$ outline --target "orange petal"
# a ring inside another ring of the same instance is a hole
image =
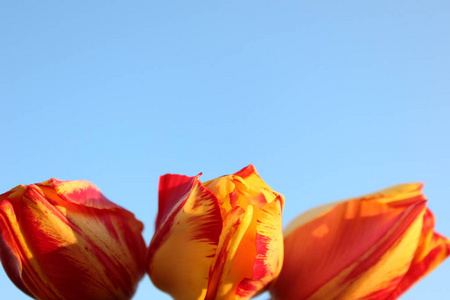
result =
[[[249,299],[262,289],[279,274],[281,269],[283,245],[281,226],[281,200],[266,205],[262,211],[255,206],[249,205],[244,209],[237,206],[227,215],[219,244],[218,251],[211,269],[207,295],[205,299],[219,299],[226,300]]]
[[[252,276],[244,278],[240,283],[236,292],[237,296],[243,299],[247,299],[253,296],[260,291],[280,273],[283,261],[283,255],[284,249],[282,227],[282,220],[281,216],[284,202],[284,198],[280,195],[276,200],[267,204],[261,209],[255,209],[256,231],[255,239],[256,251],[256,256],[253,262],[252,269]],[[242,253],[246,252],[248,248],[244,244],[241,249]]]
[[[155,286],[171,295],[176,299],[201,299],[205,297],[208,283],[209,269],[214,257],[222,228],[222,221],[216,197],[203,187],[197,177],[190,177],[178,175],[166,175],[161,177],[159,191],[159,210],[156,225],[155,234],[149,247],[149,263],[148,272]]]
[[[244,209],[240,207],[235,207],[227,214],[227,218],[224,221],[224,227],[220,239],[217,253],[211,266],[211,270],[209,276],[208,291],[205,300],[224,299],[235,299],[236,286],[241,278],[241,276],[245,276],[248,271],[247,265],[253,261],[255,254],[252,248],[247,250],[245,259],[235,257],[241,245],[248,230],[252,230],[251,225],[253,214],[253,206],[250,205]],[[232,263],[237,261],[237,265]],[[234,265],[238,269],[233,269]]]
[[[242,178],[241,182],[245,182],[246,187],[241,187],[237,188],[240,193],[248,199],[249,199],[252,204],[256,205],[260,208],[266,204],[270,203],[280,196],[280,194],[272,190],[262,179],[257,172],[254,166],[250,164],[250,165],[235,173],[234,177]]]
[[[223,176],[205,184],[218,198],[223,207],[222,214],[225,218],[223,231],[220,240],[215,266],[212,270],[208,295],[209,299],[249,299],[277,276],[281,268],[282,261],[283,247],[281,214],[284,203],[283,196],[271,190],[258,175],[252,165],[232,175]],[[239,211],[242,219],[234,220],[236,212]],[[238,225],[232,225],[228,224],[229,220],[233,220],[232,224],[238,223]],[[235,227],[236,233],[231,229]]]
[[[275,299],[384,299],[394,290],[408,270],[417,248],[421,234],[426,201],[420,192],[421,184],[400,185],[368,196],[335,203],[314,209],[298,217],[285,231],[285,256],[282,271],[271,288],[271,293]]]
[[[275,200],[280,194],[272,190],[262,179],[257,172],[253,165],[250,165],[232,175],[226,175],[204,183],[204,186],[216,196],[222,209],[222,217],[235,206],[239,206],[244,207],[248,205],[255,205],[260,209],[265,205]]]

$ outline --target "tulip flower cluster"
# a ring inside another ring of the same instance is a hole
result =
[[[0,196],[0,258],[6,273],[15,285],[32,298],[44,300],[62,299],[79,300],[131,299],[139,282],[147,271],[155,286],[177,299],[244,300],[268,290],[273,300],[332,299],[396,299],[409,288],[439,265],[450,253],[450,240],[434,231],[434,216],[427,207],[421,184],[407,184],[392,187],[369,195],[332,203],[315,208],[300,215],[282,231],[283,195],[272,190],[260,177],[253,166],[249,166],[234,174],[201,183],[200,175],[192,177],[170,174],[161,176],[159,186],[159,206],[153,237],[148,248],[142,236],[143,224],[130,212],[108,200],[95,185],[85,181],[62,181],[55,179],[36,184],[18,186]]]

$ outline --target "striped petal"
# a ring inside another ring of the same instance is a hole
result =
[[[251,225],[253,217],[253,208],[250,204],[246,209],[236,206],[228,213],[224,223],[223,231],[219,242],[217,254],[216,254],[210,270],[207,295],[204,300],[223,299],[235,299],[236,286],[249,271],[248,265],[255,259],[254,243],[250,243],[246,238],[249,232],[254,231]],[[246,251],[239,251],[244,245],[251,247]],[[250,270],[250,276],[252,275]]]
[[[270,288],[274,299],[386,299],[393,294],[408,273],[423,241],[424,219],[427,220],[426,200],[421,193],[422,184],[410,184],[393,187],[367,196],[334,203],[314,209],[300,216],[289,225],[285,231],[285,261],[280,275]]]
[[[22,255],[23,251],[21,245],[26,244],[20,232],[20,228],[16,216],[13,205],[9,201],[8,197],[22,197],[25,186],[17,186],[17,187],[4,194],[0,195],[0,231],[1,235],[0,244],[0,258],[6,273],[11,280],[18,288],[31,297],[34,297],[22,280],[23,261],[22,258],[26,255]]]
[[[155,234],[149,247],[149,263],[148,272],[155,286],[168,293],[176,299],[204,299],[208,283],[209,269],[214,258],[222,229],[222,221],[216,197],[203,187],[197,177],[190,177],[170,174],[161,177],[159,189],[159,210],[156,223]]]
[[[434,231],[435,219],[431,211],[427,209],[424,215],[422,232],[418,247],[409,269],[395,289],[387,299],[396,299],[407,290],[434,269],[450,255],[450,239],[444,237]]]
[[[25,292],[39,299],[129,299],[133,295],[138,283],[145,271],[145,244],[141,234],[143,226],[131,213],[107,200],[95,186],[85,181],[64,182],[54,179],[42,183],[26,186],[19,186],[11,191],[0,196],[0,227],[2,234],[2,261],[7,273],[15,284]]]
[[[249,204],[254,205],[260,208],[276,199],[280,194],[273,191],[262,179],[257,172],[253,165],[250,165],[232,175],[226,175],[204,183],[204,186],[216,195],[221,206],[223,215],[235,206],[245,206]]]
[[[225,251],[222,247],[229,247],[228,243],[219,243],[219,253],[226,252],[226,256],[219,255],[216,259],[225,265],[225,271],[216,267],[212,268],[211,277],[217,289],[213,289],[214,293],[208,289],[209,295],[215,295],[208,299],[249,299],[276,277],[281,270],[283,246],[281,215],[284,202],[284,198],[281,194],[274,192],[260,177],[252,165],[251,165],[232,175],[220,177],[204,184],[208,189],[215,194],[222,205],[222,213],[224,217],[224,228],[227,228],[227,223],[237,211],[241,211],[244,218],[239,223],[238,237],[240,242],[235,244],[236,248],[231,251]],[[229,240],[231,231],[223,230],[220,240]]]

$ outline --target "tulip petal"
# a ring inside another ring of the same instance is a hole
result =
[[[148,272],[154,284],[160,289],[170,294],[176,299],[201,299],[205,297],[209,273],[209,269],[214,257],[222,228],[222,221],[218,204],[216,197],[201,185],[198,177],[191,177],[169,174],[161,177],[159,191],[160,197],[159,202],[160,208],[157,219],[155,233],[149,248],[149,263]]]
[[[237,206],[228,214],[220,240],[217,254],[210,273],[210,279],[208,287],[208,293],[205,300],[219,299],[228,300],[248,299],[252,297],[277,275],[281,268],[282,262],[279,254],[283,248],[283,242],[281,228],[281,208],[282,199],[280,196],[279,201],[274,201],[266,205],[263,210],[258,210],[255,206],[249,205],[244,209]]]
[[[282,268],[283,256],[279,254],[283,252],[283,247],[282,220],[281,216],[284,202],[284,198],[281,195],[275,199],[277,200],[265,205],[261,210],[255,209],[255,221],[256,233],[253,244],[256,245],[256,255],[253,262],[251,275],[241,279],[236,291],[237,299],[247,299],[253,296],[260,291],[270,282],[277,277]],[[240,251],[245,254],[250,247],[243,246]],[[247,237],[248,241],[253,241],[252,237]]]
[[[256,205],[260,209],[265,205],[275,200],[280,194],[273,191],[262,179],[257,172],[253,165],[250,165],[232,175],[226,175],[204,183],[203,185],[215,195],[217,196],[220,206],[223,208],[222,215],[223,216],[235,206],[245,207],[249,204]]]
[[[87,181],[80,180],[68,181],[63,181],[53,178],[49,180],[38,184],[35,184],[48,195],[54,200],[57,201],[58,197],[54,197],[53,193],[56,193],[59,197],[59,198],[71,203],[94,208],[101,209],[106,209],[121,208],[121,207],[107,199],[95,185]]]
[[[83,258],[73,257],[81,261],[88,259],[92,261],[90,269],[97,269],[95,278],[98,282],[98,286],[115,286],[110,292],[113,298],[125,292],[124,297],[132,297],[136,288],[136,284],[145,272],[145,267],[141,264],[146,260],[145,243],[141,236],[143,224],[134,218],[133,214],[108,200],[95,185],[86,181],[60,181],[55,178],[37,185],[44,194],[47,200],[51,199],[55,203],[60,205],[59,209],[62,213],[61,220],[68,225],[67,230],[74,233],[76,244],[70,247],[84,249],[85,253],[88,248],[90,254]],[[68,278],[57,276],[53,280],[60,285],[69,283]],[[61,264],[67,264],[65,254],[61,254]],[[55,262],[60,255],[54,255],[50,258]],[[103,291],[96,291],[100,297],[105,297]],[[47,272],[52,275],[57,272]],[[86,287],[87,292],[92,287]],[[96,286],[92,282],[89,286]],[[80,297],[78,292],[76,297]],[[73,209],[70,204],[74,205]]]
[[[141,261],[145,254],[143,251],[137,251],[143,248],[141,244],[142,238],[133,238],[139,236],[143,229],[143,224],[135,218],[134,214],[126,210],[120,206],[107,199],[95,185],[87,181],[63,181],[53,178],[45,182],[36,185],[44,194],[47,201],[51,201],[61,209],[69,220],[78,227],[82,233],[86,233],[91,238],[97,236],[96,243],[98,247],[101,242],[103,248],[107,249],[118,243],[128,247],[117,247],[116,250],[123,250],[127,248],[133,250],[139,259],[134,261]],[[141,266],[136,266],[136,262],[127,262],[135,268],[143,269]],[[128,232],[124,236],[118,237],[117,232]],[[131,232],[135,234],[132,239],[126,237]],[[115,240],[107,240],[112,236]],[[67,209],[71,208],[71,204],[74,205],[73,209]],[[123,254],[117,253],[118,257]]]
[[[387,299],[396,299],[407,290],[434,269],[444,260],[450,255],[450,240],[434,232],[435,219],[431,211],[428,208],[424,215],[424,219],[421,238],[414,258],[408,271],[392,293]]]
[[[7,201],[2,201],[8,198],[9,195],[15,193],[23,194],[22,186],[19,186],[4,194],[0,195],[0,231],[1,235],[0,244],[0,257],[3,266],[8,276],[15,285],[26,294],[33,298],[33,296],[23,282],[21,276],[22,265],[20,253],[20,242],[16,240],[21,238],[15,234],[21,232],[16,221],[15,223],[16,217],[12,205]]]
[[[219,201],[225,209],[221,210],[225,219],[224,228],[219,245],[219,254],[216,259],[208,289],[208,299],[248,299],[254,295],[278,275],[281,268],[282,260],[283,244],[281,214],[284,203],[284,197],[270,189],[259,176],[253,166],[251,165],[232,175],[220,177],[205,184],[211,192],[217,195]],[[232,250],[225,250],[221,247],[232,247],[226,243],[234,241],[237,248]],[[238,211],[243,219],[234,219]],[[239,226],[228,224],[232,220],[231,224],[237,222]],[[236,233],[232,230],[233,226],[236,226]],[[217,263],[223,267],[218,268]]]
[[[424,199],[421,192],[423,184],[419,183],[412,183],[410,184],[404,184],[393,186],[361,197],[355,198],[366,201],[377,201],[381,203],[385,203],[391,206],[395,206],[404,207],[417,200]],[[337,204],[352,200],[352,198],[325,204],[307,211],[289,223],[284,232],[285,237],[290,234],[290,232],[312,220],[323,215],[324,215],[334,208]]]
[[[228,214],[224,222],[224,226],[220,239],[216,256],[212,265],[209,277],[208,290],[205,300],[224,299],[237,299],[235,296],[236,283],[238,283],[241,276],[249,272],[247,267],[253,260],[255,255],[250,247],[246,252],[247,255],[242,259],[242,257],[236,257],[236,253],[242,245],[242,242],[246,241],[244,237],[248,230],[251,224],[253,215],[253,208],[250,204],[246,209],[239,207],[234,207]]]
[[[250,199],[251,203],[259,206],[260,208],[266,204],[270,203],[276,199],[280,194],[272,190],[263,180],[259,175],[256,170],[254,166],[250,164],[250,165],[235,173],[234,176],[242,178],[245,183],[249,188],[247,189],[237,189],[242,193],[244,193],[246,198]]]
[[[394,187],[368,196],[335,203],[318,208],[299,216],[294,222],[295,226],[288,226],[285,242],[285,262],[279,277],[271,287],[271,292],[275,299],[382,299],[392,292],[408,268],[419,242],[426,202],[420,191],[421,184],[413,184]]]

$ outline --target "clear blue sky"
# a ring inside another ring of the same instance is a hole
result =
[[[80,2],[3,0],[0,4],[0,100],[1,106],[0,193],[17,185],[39,182],[55,177],[62,180],[87,179],[98,185],[107,197],[135,213],[145,224],[145,240],[150,242],[157,208],[157,187],[159,175],[166,173],[193,175],[203,171],[203,180],[234,172],[250,163],[254,164],[267,183],[286,197],[284,225],[305,209],[324,203],[370,192],[398,183],[423,181],[430,206],[437,217],[437,231],[450,237],[450,142],[449,138],[450,120],[450,2],[433,0],[414,1],[89,1]],[[450,266],[448,261],[405,295],[403,299],[448,299]],[[0,289],[3,299],[27,299],[0,270]],[[170,299],[153,287],[145,276],[134,299]]]

